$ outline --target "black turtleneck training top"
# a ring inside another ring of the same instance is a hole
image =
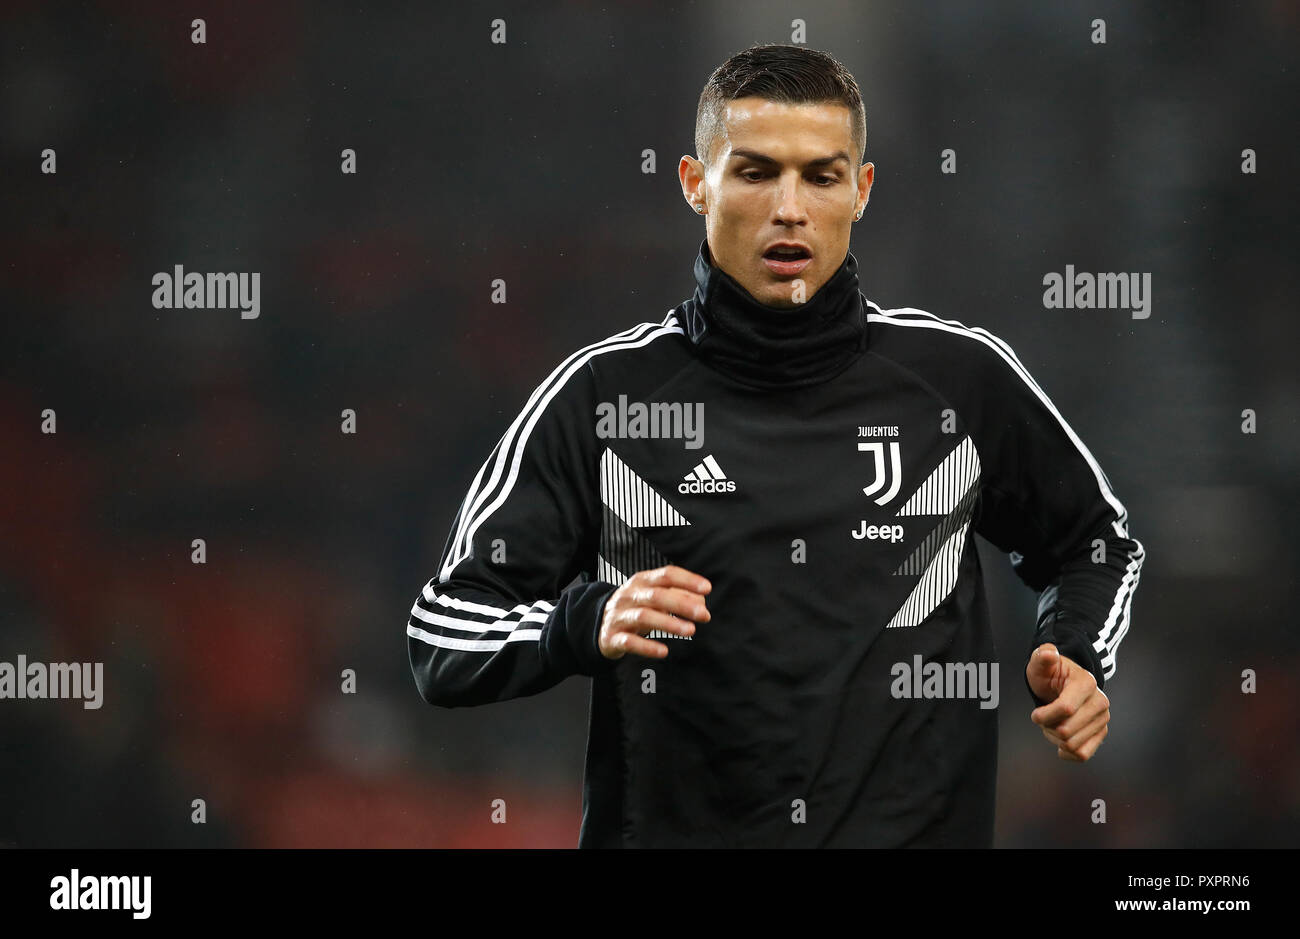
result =
[[[681,307],[683,325],[700,358],[738,380],[759,388],[795,387],[822,382],[837,375],[865,350],[867,305],[859,291],[856,259],[849,253],[831,278],[804,304],[792,310],[771,308],[757,301],[726,273],[711,264],[708,246],[703,242],[693,268],[697,284],[693,299]]]
[[[593,680],[580,846],[992,846],[997,759],[997,709],[1004,694],[1022,694],[1028,652],[1048,640],[1104,683],[1112,677],[1145,554],[1102,468],[1007,344],[987,331],[910,308],[883,310],[862,295],[853,254],[805,304],[787,311],[762,305],[712,262],[705,242],[695,260],[695,294],[658,321],[639,324],[574,352],[537,386],[473,479],[450,531],[438,569],[418,594],[407,621],[408,654],[420,694],[431,704],[454,708],[532,695],[576,674]],[[670,649],[667,657],[604,659],[596,643],[605,602],[633,573],[673,563],[710,579],[709,619],[688,639],[650,632]],[[977,531],[1005,553],[1022,582],[1040,594],[1036,622],[1024,624],[1025,645],[1002,656],[994,645],[974,535]]]

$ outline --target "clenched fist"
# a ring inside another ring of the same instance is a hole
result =
[[[628,653],[655,658],[665,658],[669,650],[664,643],[647,639],[644,634],[656,629],[686,637],[693,635],[697,622],[708,622],[711,616],[705,605],[704,595],[710,592],[711,585],[708,580],[681,567],[669,565],[657,569],[638,572],[612,594],[606,604],[598,639],[600,651],[608,659],[619,659]]]

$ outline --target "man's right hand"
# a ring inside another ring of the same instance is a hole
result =
[[[598,638],[600,651],[608,659],[619,659],[628,653],[655,658],[665,658],[669,650],[664,643],[648,639],[644,634],[656,629],[686,637],[694,634],[696,622],[707,622],[712,618],[705,605],[704,595],[710,592],[712,584],[708,580],[681,567],[669,565],[657,569],[638,572],[612,594],[606,604]]]

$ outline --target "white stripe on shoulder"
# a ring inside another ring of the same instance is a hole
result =
[[[453,555],[460,561],[459,546],[463,539],[465,531],[482,502],[489,497],[504,471],[504,466],[519,429],[533,407],[555,379],[558,372],[569,364],[585,350],[579,350],[568,357],[542,382],[535,388],[524,406],[498,442],[477,473],[463,501],[457,516]],[[600,342],[616,341],[644,331],[650,324],[643,323],[623,331]],[[493,466],[490,477],[483,489],[483,478],[489,466]]]
[[[545,408],[571,377],[597,355],[618,350],[642,347],[663,336],[684,333],[672,309],[661,323],[642,323],[578,350],[563,361],[539,384],[494,449],[495,460],[491,454],[479,470],[462,504],[451,549],[440,570],[440,579],[445,581],[459,563],[471,554],[473,538],[478,529],[507,498],[517,478],[527,440]],[[493,469],[484,483],[489,464]]]
[[[893,319],[913,320],[918,319],[941,323],[968,333],[975,334],[993,344],[1015,363],[1024,378],[1041,393],[1041,389],[1020,361],[1011,347],[1004,340],[981,327],[969,327],[957,320],[946,320],[926,311],[913,308],[899,308],[885,311],[868,299],[868,304],[876,310],[879,315]],[[877,320],[875,316],[868,314],[869,320]]]
[[[979,327],[968,327],[959,321],[942,319],[924,311],[909,308],[887,311],[882,310],[868,299],[867,303],[878,312],[868,314],[868,321],[901,327],[937,329],[981,342],[996,352],[1034,393],[1057,421],[1092,470],[1100,492],[1117,516],[1116,524],[1117,532],[1123,537],[1128,537],[1126,527],[1127,511],[1115,495],[1103,471],[1086,446],[1073,430],[1007,344],[1002,340]]]

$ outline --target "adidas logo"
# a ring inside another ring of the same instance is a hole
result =
[[[735,481],[729,480],[713,456],[709,455],[684,477],[684,481],[678,485],[679,494],[735,492]]]

